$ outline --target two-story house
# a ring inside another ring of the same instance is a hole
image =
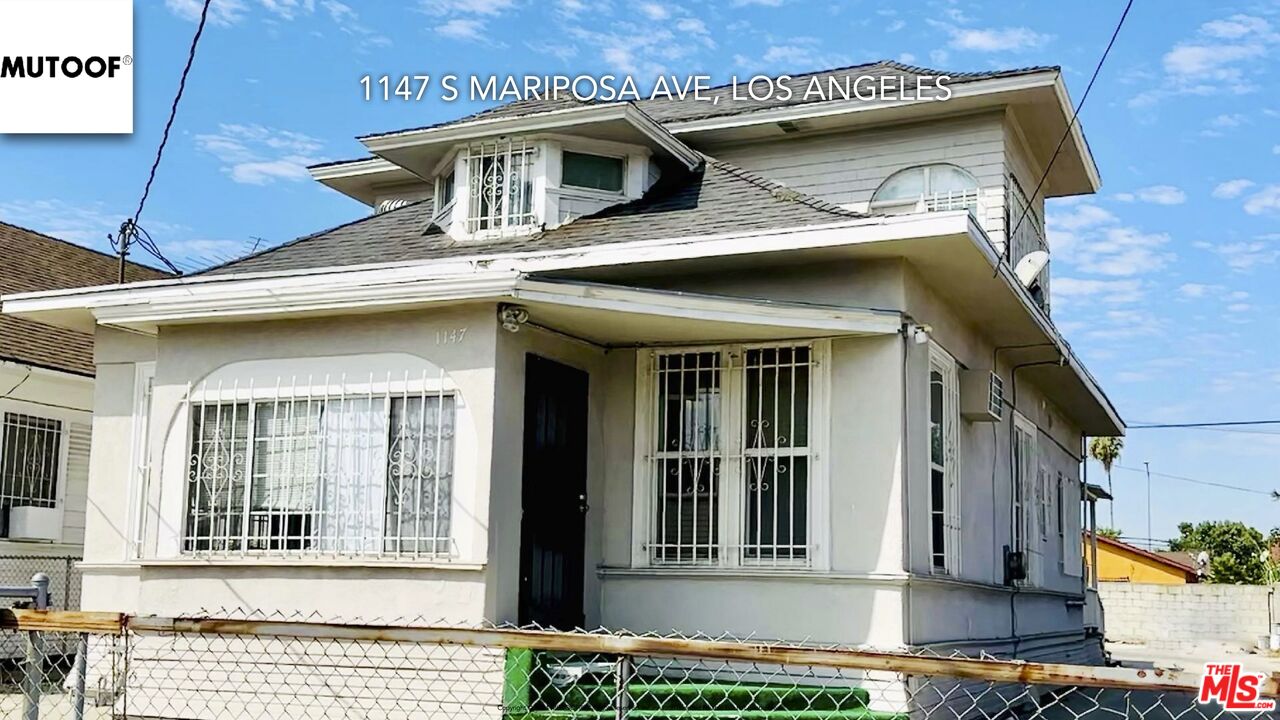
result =
[[[952,98],[766,102],[514,103],[443,124],[360,137],[369,157],[314,167],[316,180],[371,207],[371,215],[190,277],[7,297],[3,311],[96,333],[97,383],[84,587],[85,608],[169,614],[233,606],[344,617],[402,616],[738,634],[893,647],[927,647],[1060,660],[1096,660],[1102,648],[1084,634],[1080,512],[1083,436],[1122,434],[1122,420],[1051,321],[1043,198],[1094,193],[1100,181],[1056,67],[952,75]],[[912,77],[924,70],[887,62],[816,74]]]

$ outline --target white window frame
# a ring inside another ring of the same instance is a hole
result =
[[[959,577],[962,571],[962,540],[961,493],[962,471],[959,436],[960,421],[958,367],[956,360],[939,345],[931,342],[928,380],[930,405],[927,421],[929,432],[927,444],[929,473],[927,498],[929,502],[929,565],[931,573]],[[944,464],[940,469],[932,460],[932,374],[937,371],[942,377],[944,393],[943,426]],[[935,540],[934,517],[940,513],[943,519],[944,535],[943,541],[944,553],[942,565],[938,565],[933,549]],[[940,509],[933,507],[933,471],[941,469],[944,475],[944,506]]]
[[[156,363],[152,361],[135,364],[129,503],[130,510],[129,525],[129,544],[126,550],[126,561],[142,557],[146,531],[147,507],[150,498],[151,456],[150,450],[151,416]]]
[[[627,194],[629,178],[629,155],[617,152],[606,152],[570,146],[561,146],[559,150],[560,154],[560,175],[559,186],[562,190],[575,194],[582,194],[595,195],[607,198],[620,198]],[[617,160],[621,162],[622,172],[622,180],[621,187],[615,191],[570,184],[564,181],[564,156],[569,153],[599,157]]]
[[[635,568],[675,568],[705,572],[784,572],[824,571],[830,569],[828,465],[826,455],[829,442],[830,340],[708,345],[637,350],[636,375],[635,451],[633,468],[632,539],[631,565]],[[716,558],[711,561],[680,562],[655,559],[648,545],[656,530],[655,486],[652,471],[654,432],[658,388],[654,380],[654,367],[659,354],[720,352],[722,357],[721,438],[722,469],[718,503],[719,532]],[[744,448],[743,416],[746,383],[741,370],[747,350],[805,346],[810,347],[810,373],[808,432],[809,481],[807,556],[801,559],[746,558],[743,546],[747,526],[743,497],[749,451]]]
[[[65,528],[64,519],[66,504],[67,476],[70,446],[70,425],[75,422],[86,422],[83,418],[60,409],[13,399],[0,399],[0,463],[3,463],[3,418],[5,413],[13,413],[40,418],[46,420],[55,420],[60,423],[59,442],[54,494],[54,509],[57,513],[58,537],[57,542],[62,542],[65,536]],[[8,538],[0,538],[0,541],[8,541]]]
[[[467,197],[464,205],[455,191],[453,206],[466,208],[459,218],[467,238],[480,239],[535,232],[540,225],[540,211],[544,203],[540,199],[545,191],[545,144],[528,137],[503,137],[477,142],[467,145],[462,155],[462,165],[465,169],[463,188]],[[520,156],[519,170],[524,179],[513,201],[508,186],[501,194],[498,209],[487,215],[478,215],[483,190],[475,175],[478,166],[486,157],[503,158],[505,173],[509,174],[514,164],[513,159]],[[524,206],[526,200],[529,211],[513,213],[512,204]],[[480,228],[481,221],[489,221],[490,227]]]

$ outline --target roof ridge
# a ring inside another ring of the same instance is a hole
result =
[[[0,219],[0,226],[5,226],[40,237],[44,239],[70,246],[78,250],[90,253],[118,261],[118,255],[108,253],[36,230]],[[168,275],[173,274],[164,270],[130,260],[126,260],[127,264],[140,268],[157,272]]]
[[[200,275],[273,252],[281,249],[295,245],[312,238],[332,232],[361,223],[385,217],[405,209],[417,206],[427,202],[433,202],[434,198],[426,197],[383,212],[377,212],[359,217],[349,221],[304,235],[264,249],[205,268],[188,276]]]
[[[776,199],[801,204],[817,210],[851,218],[863,218],[868,216],[795,189],[770,178],[747,170],[731,163],[704,155],[709,163],[740,179],[768,191]]]

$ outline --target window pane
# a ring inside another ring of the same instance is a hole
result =
[[[930,374],[930,428],[931,462],[936,465],[941,466],[945,465],[945,431],[944,427],[945,407],[945,387],[942,374],[934,369]]]
[[[0,510],[4,510],[4,520],[7,526],[7,509],[14,506],[41,507],[55,508],[62,433],[62,421],[18,413],[5,412],[0,445],[4,453],[0,458]]]
[[[689,562],[701,560],[713,560],[718,557],[719,536],[717,503],[719,496],[718,488],[720,461],[716,456],[684,459],[675,458],[659,460],[660,486],[657,510],[658,540],[653,549],[655,559],[670,562]]]
[[[977,185],[973,177],[968,173],[956,167],[948,165],[931,165],[929,169],[929,193],[937,193],[960,192],[976,189]]]
[[[809,374],[809,347],[785,347],[747,350],[745,367],[746,383],[746,447],[751,448],[802,448],[808,446]]]
[[[562,158],[562,184],[572,186],[617,192],[622,190],[625,162],[620,158],[564,151]]]
[[[451,395],[435,395],[426,397],[392,398],[389,449],[387,460],[388,490],[386,521],[388,532],[385,548],[394,552],[415,552],[446,555],[450,552],[450,514],[454,459],[455,398]]]
[[[437,183],[439,187],[439,207],[436,208],[437,211],[446,206],[453,200],[454,194],[454,183],[455,175],[452,171],[437,179]]]
[[[192,453],[189,459],[187,536],[186,549],[190,551],[216,551],[239,550],[242,546],[249,421],[249,407],[247,403],[219,405],[196,405],[192,407]]]
[[[318,482],[321,470],[322,448],[321,425],[323,402],[319,400],[286,401],[257,403],[255,410],[253,449],[253,472],[250,489],[249,545],[250,549],[302,549],[313,546]]]
[[[327,399],[323,415],[322,473],[319,482],[319,549],[337,553],[357,553],[376,552],[382,547],[387,467],[388,422],[386,400],[379,397],[344,397]]]
[[[874,195],[873,202],[916,200],[926,193],[924,172],[924,168],[911,168],[899,172],[893,175],[884,182]]]
[[[805,457],[759,457],[747,459],[746,508],[747,539],[744,557],[751,559],[782,559],[803,558],[807,556],[807,483],[808,463]]]
[[[659,451],[701,453],[717,451],[720,445],[720,354],[714,352],[659,355],[657,368],[659,383]]]

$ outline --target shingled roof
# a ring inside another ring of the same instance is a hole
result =
[[[0,300],[10,294],[81,287],[114,283],[118,277],[118,260],[114,257],[18,226],[0,222]],[[0,359],[83,375],[94,375],[92,335],[77,332],[7,315],[0,315]],[[126,280],[131,282],[168,277],[164,272],[129,262],[126,267]]]
[[[1056,66],[1035,66],[1004,70],[968,72],[954,72],[909,65],[889,60],[793,75],[783,84],[791,90],[790,95],[779,92],[764,100],[734,99],[732,85],[717,86],[705,93],[706,100],[663,98],[638,101],[636,106],[656,121],[663,124],[746,114],[757,111],[831,101],[825,97],[805,97],[805,89],[815,80],[826,90],[830,81],[843,82],[861,76],[895,78],[898,82],[911,81],[922,76],[949,76],[952,85],[992,79],[1061,70]],[[486,109],[461,118],[423,126],[373,134],[363,137],[375,137],[464,124],[477,121],[530,116],[595,104],[570,98],[520,100]]]
[[[459,242],[431,223],[434,207],[431,200],[425,200],[305,237],[205,271],[214,274],[241,272],[278,271],[381,263],[389,260],[414,261],[537,250],[567,249],[602,244],[821,224],[863,216],[798,192],[724,162],[708,158],[701,170],[690,172],[670,171],[640,199],[611,207],[540,233],[490,240]]]

